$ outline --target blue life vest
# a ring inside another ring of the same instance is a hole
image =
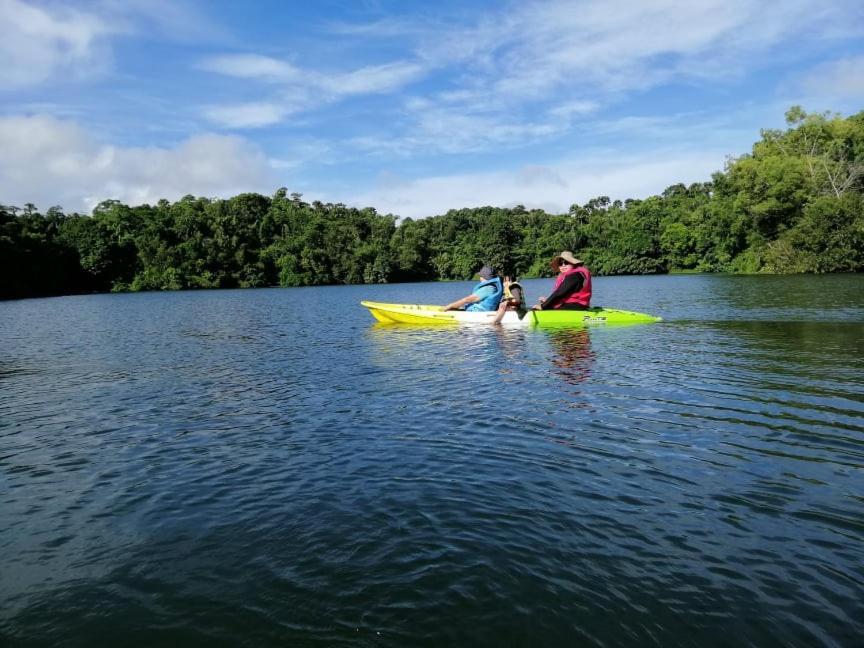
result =
[[[471,304],[466,307],[466,311],[495,311],[498,307],[503,295],[503,283],[500,277],[497,276],[480,283],[473,289],[472,293],[479,296],[483,289],[489,287],[495,288],[493,292],[481,298],[481,300]]]

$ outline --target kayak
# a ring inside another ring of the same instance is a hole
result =
[[[661,321],[661,317],[656,317],[648,314],[609,308],[597,307],[585,310],[562,310],[528,311],[521,320],[516,311],[507,311],[502,320],[502,325],[558,327],[578,327],[596,325],[619,325],[649,323]],[[445,311],[441,305],[399,304],[361,301],[361,305],[367,308],[376,320],[382,323],[391,324],[451,325],[466,324],[490,324],[498,314],[494,311],[463,311],[457,310]]]
[[[596,325],[621,325],[657,322],[662,319],[649,314],[599,307],[585,310],[562,310],[528,311],[521,320],[516,311],[506,311],[501,323],[510,326],[577,327]],[[375,319],[382,323],[394,324],[448,325],[471,324],[489,324],[495,319],[497,311],[463,311],[457,310],[445,311],[441,305],[398,304],[361,301],[361,305],[367,308]]]

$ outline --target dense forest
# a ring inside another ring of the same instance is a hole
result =
[[[304,285],[467,279],[485,262],[528,277],[549,275],[548,258],[565,248],[576,251],[597,275],[693,271],[754,273],[851,272],[864,270],[864,111],[848,118],[832,114],[807,114],[797,106],[787,111],[788,130],[764,130],[750,153],[727,161],[726,168],[704,183],[670,185],[661,195],[623,202],[600,196],[559,215],[521,207],[461,209],[415,221],[339,204],[307,203],[282,187],[271,197],[246,193],[226,200],[187,196],[178,201],[131,207],[113,199],[100,203],[91,215],[67,214],[58,206],[39,214],[34,205],[0,206],[0,298],[95,292]]]

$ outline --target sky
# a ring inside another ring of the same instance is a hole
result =
[[[785,111],[796,103],[809,112],[830,111],[848,115],[864,110],[864,3],[860,0],[522,0],[517,2],[376,0],[255,1],[183,0],[0,0],[0,204],[50,206],[87,213],[103,199],[139,204],[187,196],[226,197],[250,190],[268,195],[283,186],[310,201],[338,202],[414,219],[446,212],[450,208],[518,205],[559,213],[602,194],[616,199],[645,198],[673,184],[706,181],[732,157],[747,153],[763,128],[783,128]]]

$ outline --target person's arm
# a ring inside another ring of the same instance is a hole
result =
[[[472,294],[456,301],[450,303],[443,307],[445,311],[458,309],[466,305],[480,301],[483,297],[473,294]]]
[[[508,309],[508,304],[506,301],[502,300],[498,308],[496,316],[492,322],[493,325],[498,324],[501,322]]]
[[[569,295],[580,290],[584,282],[584,278],[581,272],[577,272],[567,276],[562,283],[540,306],[541,310],[552,309],[558,303],[562,301]]]

